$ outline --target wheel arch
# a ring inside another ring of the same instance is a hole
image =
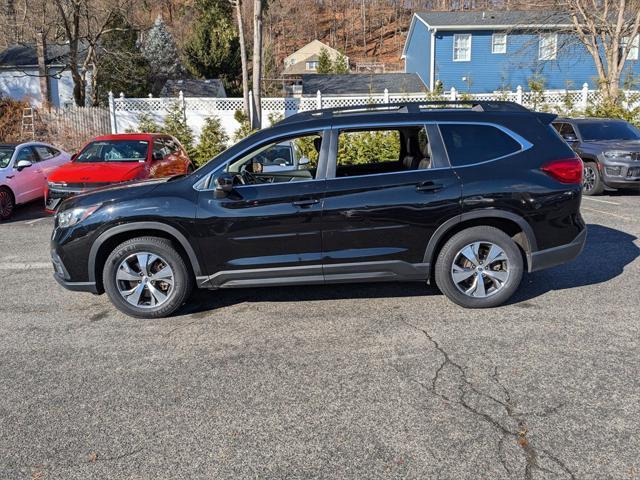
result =
[[[193,274],[197,277],[201,275],[202,270],[195,251],[188,239],[179,230],[172,226],[161,222],[133,222],[112,227],[101,234],[92,245],[89,255],[88,266],[89,281],[95,283],[99,293],[104,293],[101,273],[109,253],[119,244],[130,239],[142,236],[155,236],[172,241],[180,253],[185,259]]]
[[[511,237],[521,249],[527,269],[530,270],[532,264],[531,259],[531,254],[537,250],[537,241],[532,228],[524,218],[517,214],[503,210],[475,210],[470,212],[466,212],[443,223],[434,233],[428,243],[424,256],[424,262],[430,264],[432,273],[439,253],[444,244],[455,234],[467,228],[483,225],[495,227],[503,231]]]

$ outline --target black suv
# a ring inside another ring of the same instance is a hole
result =
[[[553,124],[563,138],[584,161],[584,176],[583,191],[585,195],[599,195],[607,188],[611,189],[640,187],[640,130],[626,121],[596,118],[566,119],[556,119]]]
[[[582,163],[551,127],[554,115],[533,112],[508,102],[428,102],[390,105],[354,107],[300,113],[244,139],[190,175],[107,188],[64,201],[56,217],[51,252],[57,281],[68,289],[108,294],[115,307],[130,315],[149,318],[169,315],[185,302],[194,286],[208,289],[344,282],[433,280],[446,296],[463,307],[494,307],[508,300],[519,286],[524,270],[535,271],[574,259],[583,249],[587,230],[580,214]],[[261,162],[264,152],[283,142],[294,142],[306,161],[292,170],[265,171]]]

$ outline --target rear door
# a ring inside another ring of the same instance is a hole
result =
[[[423,262],[428,241],[439,225],[460,213],[461,184],[457,176],[448,164],[436,125],[398,125],[375,130],[351,128],[334,130],[323,212],[323,268],[326,281],[367,278],[392,279],[427,278],[428,266]]]

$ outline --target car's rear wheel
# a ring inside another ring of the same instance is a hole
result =
[[[584,162],[583,181],[583,193],[588,196],[593,196],[602,194],[604,190],[604,185],[599,171],[595,162],[586,161]]]
[[[193,287],[192,275],[183,258],[168,239],[154,237],[142,237],[129,240],[116,247],[107,258],[103,272],[103,282],[105,290],[114,306],[127,315],[140,318],[158,318],[170,315],[176,311],[188,297]]]
[[[479,226],[466,229],[454,235],[445,243],[438,256],[435,269],[436,284],[450,300],[466,308],[487,308],[501,305],[515,293],[522,279],[524,262],[518,246],[507,234],[497,228],[486,226]]]
[[[12,193],[7,187],[2,187],[0,190],[0,220],[5,220],[11,217],[13,213],[15,206],[15,201]]]

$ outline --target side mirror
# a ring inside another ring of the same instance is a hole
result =
[[[161,152],[153,152],[152,157],[153,160],[156,161],[163,160],[164,157],[163,156]]]
[[[15,166],[18,171],[22,171],[24,169],[32,166],[33,164],[31,161],[27,160],[19,160]]]
[[[225,172],[218,176],[215,180],[215,198],[223,198],[227,197],[230,192],[232,192],[234,185],[235,175]]]
[[[576,142],[577,140],[576,136],[571,134],[566,134],[562,136],[564,140],[569,143]]]
[[[303,156],[299,159],[298,164],[299,165],[306,165],[310,163],[310,159],[304,156]]]
[[[74,153],[70,158],[70,161],[75,161],[77,158],[79,154],[78,153]]]

